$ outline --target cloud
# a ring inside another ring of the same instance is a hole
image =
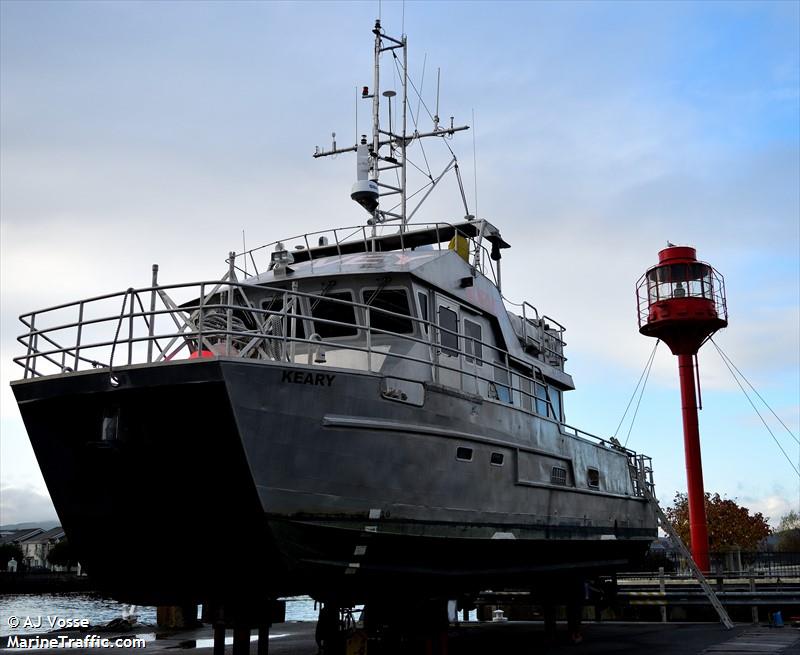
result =
[[[46,521],[58,518],[51,500],[48,495],[30,486],[17,487],[13,486],[1,486],[0,491],[0,525],[34,521]]]
[[[781,518],[790,511],[798,511],[800,508],[796,498],[793,502],[787,496],[780,494],[772,494],[767,496],[757,497],[744,497],[738,502],[742,505],[747,506],[751,514],[759,512],[767,519],[772,527],[776,528],[779,523]]]

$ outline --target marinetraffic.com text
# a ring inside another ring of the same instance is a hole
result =
[[[77,637],[65,635],[53,636],[27,636],[10,635],[6,645],[7,649],[40,649],[53,648],[70,649],[133,648],[146,648],[146,643],[144,639],[134,637],[110,639],[96,635],[86,635],[82,637]]]

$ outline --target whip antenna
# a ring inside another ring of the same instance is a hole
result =
[[[440,75],[441,69],[437,67],[437,79],[436,102],[436,108],[434,116],[434,129],[438,129],[439,119],[439,107],[440,85]]]
[[[474,186],[474,209],[476,218],[479,216],[478,211],[478,198],[477,175],[476,150],[476,137],[475,116],[474,107],[472,110],[472,125],[473,133],[472,131],[473,149],[473,164]]]

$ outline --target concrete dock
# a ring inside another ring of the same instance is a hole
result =
[[[564,654],[599,655],[645,654],[650,655],[725,655],[762,654],[800,655],[800,629],[791,627],[773,628],[740,623],[732,630],[725,630],[721,625],[710,623],[590,623],[584,625],[583,643],[576,645],[568,643],[565,625],[560,624],[555,644],[546,642],[543,622],[521,622],[501,623],[463,623],[449,630],[449,655],[487,655],[495,653],[505,655],[560,655]],[[196,630],[167,633],[141,632],[136,635],[147,642],[146,647],[134,649],[116,648],[117,653],[162,653],[183,650],[211,653],[213,635],[208,627]],[[271,632],[269,651],[271,655],[314,655],[318,652],[315,636],[315,622],[291,622],[274,626]],[[58,648],[39,648],[38,653],[57,655],[92,651]],[[251,643],[251,653],[256,654],[256,641]],[[7,644],[5,637],[0,644],[4,651]],[[230,653],[233,647],[229,643],[225,653]],[[107,649],[91,649],[99,653]]]

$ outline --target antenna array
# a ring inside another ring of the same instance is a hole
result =
[[[367,86],[362,87],[361,99],[372,101],[372,129],[371,140],[364,134],[358,143],[350,147],[337,147],[335,136],[329,151],[317,147],[313,157],[318,158],[349,152],[357,152],[357,180],[352,189],[351,198],[363,206],[371,215],[368,223],[372,225],[394,220],[400,221],[402,230],[433,189],[449,170],[455,169],[465,206],[465,214],[469,215],[456,156],[450,148],[452,158],[440,175],[436,178],[428,171],[428,180],[424,187],[410,197],[407,192],[407,150],[414,141],[432,137],[450,137],[456,132],[470,129],[467,125],[455,126],[451,117],[449,127],[441,127],[438,113],[440,76],[437,71],[437,106],[432,131],[422,132],[415,128],[412,133],[408,134],[408,90],[409,84],[407,38],[404,33],[399,39],[386,34],[378,18],[372,31],[375,36],[372,92]],[[380,81],[381,55],[390,53],[396,66],[400,66],[401,92],[401,114],[392,124],[392,100],[398,94],[390,88],[381,92]],[[380,97],[385,97],[388,103],[389,129],[381,128]],[[380,199],[389,196],[399,196],[399,201],[389,209],[380,208]],[[395,170],[398,182],[394,185],[381,180],[381,173]],[[426,187],[430,187],[409,213],[408,200]],[[411,83],[414,90],[422,103],[420,93]]]

